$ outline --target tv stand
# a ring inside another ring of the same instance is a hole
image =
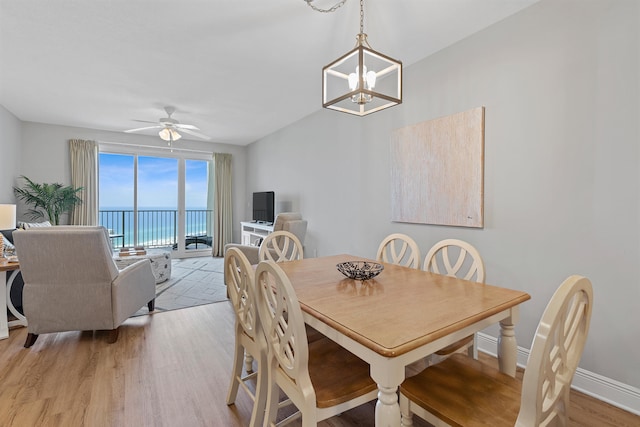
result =
[[[264,222],[265,223],[255,222],[241,222],[241,244],[246,245],[254,246],[258,246],[261,241],[269,234],[273,231],[273,224]]]

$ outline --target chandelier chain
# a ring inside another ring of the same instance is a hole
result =
[[[313,9],[313,10],[324,13],[329,13],[333,12],[345,4],[346,0],[341,0],[330,8],[326,9],[319,8],[312,4],[315,0],[304,0],[307,5]]]
[[[360,0],[360,33],[363,34],[364,32],[364,0]]]

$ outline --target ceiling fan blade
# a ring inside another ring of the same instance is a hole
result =
[[[164,126],[157,125],[156,126],[152,126],[139,128],[127,130],[123,131],[126,133],[129,133],[141,131],[151,129],[158,129],[163,127]]]
[[[208,140],[212,139],[211,138],[205,135],[188,129],[182,128],[181,127],[180,131],[197,137],[203,139]]]
[[[186,124],[182,124],[178,123],[173,126],[179,129],[200,130],[199,129],[199,128],[193,125]]]
[[[131,120],[134,121],[144,123],[149,123],[158,124],[158,121],[154,121],[140,120]]]

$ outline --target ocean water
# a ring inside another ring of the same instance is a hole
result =
[[[177,210],[168,208],[140,208],[137,213],[138,229],[137,241],[134,240],[134,212],[132,208],[110,207],[100,207],[99,224],[110,230],[110,234],[120,236],[112,238],[115,247],[141,245],[146,247],[167,246],[177,243],[178,221]],[[202,235],[211,236],[212,225],[211,221],[212,211],[205,208],[187,208],[185,215],[185,236],[197,236]]]

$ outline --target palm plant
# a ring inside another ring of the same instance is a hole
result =
[[[26,213],[33,219],[40,219],[49,220],[54,225],[58,225],[60,216],[70,211],[78,204],[82,203],[81,198],[76,194],[84,188],[75,188],[57,183],[49,184],[45,183],[41,184],[35,182],[24,176],[20,176],[25,180],[25,184],[22,188],[14,187],[13,189],[15,194],[20,200],[24,201],[27,206],[32,206]]]

